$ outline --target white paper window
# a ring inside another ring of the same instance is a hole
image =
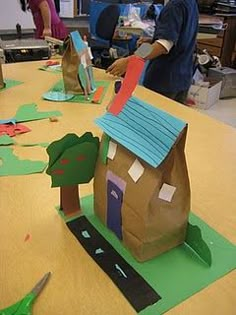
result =
[[[109,159],[113,160],[116,154],[117,146],[117,144],[111,141],[109,141],[109,146],[107,156]]]
[[[165,183],[164,183],[161,188],[159,192],[158,198],[159,198],[166,201],[171,202],[173,197],[176,190],[176,187],[169,185]]]
[[[144,168],[140,162],[136,159],[128,171],[128,173],[131,177],[135,183],[136,183],[143,174],[144,172]]]

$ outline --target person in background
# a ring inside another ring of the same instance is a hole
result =
[[[39,39],[48,36],[62,40],[68,35],[68,31],[58,15],[56,11],[54,0],[20,0],[21,7],[23,11],[30,10],[33,16],[33,18],[36,29],[35,37]]]
[[[150,61],[145,72],[143,83],[145,87],[177,101],[181,103],[185,103],[187,96],[188,90],[191,84],[193,73],[194,52],[196,45],[196,39],[198,28],[198,6],[196,0],[170,0],[163,8],[156,22],[155,30],[153,38],[148,40],[152,45],[152,51],[145,59]],[[122,76],[126,71],[129,57],[117,59],[106,71],[114,76]],[[140,38],[138,45],[148,41],[146,39]]]

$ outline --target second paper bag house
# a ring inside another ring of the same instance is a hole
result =
[[[145,261],[173,248],[185,241],[186,230],[190,208],[190,188],[184,149],[185,145],[187,129],[186,123],[132,96],[117,116],[108,112],[96,121],[104,132],[101,143],[99,156],[96,167],[94,181],[94,206],[95,212],[105,225],[110,228],[131,252],[138,261]]]
[[[62,71],[64,84],[64,88],[66,93],[79,94],[83,94],[87,96],[96,89],[93,76],[93,72],[90,51],[89,47],[86,44],[82,39],[78,31],[73,31],[69,35],[64,44],[66,48],[62,59]]]

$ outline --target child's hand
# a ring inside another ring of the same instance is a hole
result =
[[[52,36],[52,32],[50,28],[44,28],[42,36],[44,39],[46,35],[47,36],[51,37]]]
[[[110,65],[106,71],[106,73],[110,73],[110,74],[115,76],[119,76],[119,77],[125,74],[128,63],[128,57],[124,58],[117,59],[111,66]]]

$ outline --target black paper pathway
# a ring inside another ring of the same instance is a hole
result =
[[[87,219],[84,215],[72,221],[67,223],[68,227],[87,252],[111,279],[120,290],[137,312],[139,312],[148,306],[158,302],[161,298],[151,286],[124,260],[106,240],[94,227]]]

